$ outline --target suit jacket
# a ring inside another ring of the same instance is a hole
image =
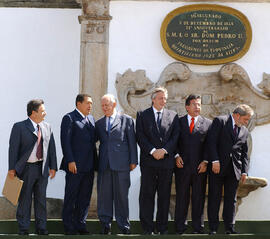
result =
[[[206,146],[205,141],[206,143],[206,138],[208,130],[211,124],[211,120],[210,120],[199,115],[193,130],[191,134],[189,129],[188,119],[187,115],[184,116],[179,118],[180,132],[179,136],[178,143],[177,153],[182,157],[184,164],[184,169],[189,168],[192,172],[197,172],[197,168],[200,163],[204,160],[209,160],[207,155]]]
[[[160,167],[169,169],[174,168],[175,162],[174,156],[177,145],[178,138],[179,134],[179,122],[177,113],[168,109],[164,109],[161,121],[161,132],[159,132],[155,119],[154,112],[152,107],[137,113],[136,127],[136,132],[137,140],[141,150],[140,159],[140,166]],[[164,148],[168,152],[163,159],[159,160],[154,159],[154,158],[150,153],[153,148]]]
[[[95,141],[96,137],[95,128],[95,123],[94,119],[92,115],[87,115],[88,121],[75,109],[74,111],[67,114],[63,117],[61,125],[61,144],[63,155],[63,157],[60,169],[64,170],[68,173],[68,163],[75,162],[78,172],[88,172],[94,169],[96,161],[96,150]]]
[[[106,130],[106,118],[105,116],[98,120],[96,124],[97,137],[100,142],[99,151],[99,172],[105,171],[104,170],[109,167],[111,170],[120,171],[130,171],[130,164],[138,164],[137,148],[136,139],[134,128],[134,124],[133,120],[130,116],[123,114],[117,113],[109,134]]]
[[[243,126],[239,129],[238,137],[235,137],[233,132],[232,119],[230,115],[220,116],[215,118],[212,125],[210,130],[208,139],[210,160],[212,162],[219,159],[220,165],[220,176],[225,174],[230,162],[232,161],[234,171],[237,179],[239,180],[242,173],[247,173],[248,169],[248,157],[247,153],[248,151],[247,140],[249,132],[247,128]]]
[[[15,169],[16,173],[20,177],[25,167],[26,163],[30,156],[36,143],[38,138],[33,125],[30,119],[28,119],[14,124],[11,132],[9,144],[9,170]],[[52,130],[49,124],[43,121],[44,122],[39,123],[42,134],[43,142],[43,160],[42,173],[44,177],[49,177],[49,169],[57,170],[57,164],[55,143],[53,135]]]

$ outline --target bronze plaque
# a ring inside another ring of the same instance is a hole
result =
[[[174,58],[181,61],[197,64],[207,65],[228,63],[236,60],[242,57],[248,50],[250,46],[252,38],[252,32],[250,24],[247,18],[242,13],[235,9],[224,6],[212,4],[195,4],[178,8],[169,13],[164,20],[161,27],[161,39],[163,47],[168,54]]]

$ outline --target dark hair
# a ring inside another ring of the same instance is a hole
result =
[[[201,96],[200,95],[190,94],[187,98],[185,102],[185,105],[188,106],[190,105],[190,101],[196,99],[201,99]]]
[[[43,104],[44,104],[44,101],[41,99],[34,99],[30,101],[29,101],[27,105],[27,115],[30,116],[32,115],[32,111],[34,111],[38,112],[39,107]]]
[[[76,107],[78,102],[82,103],[84,101],[85,97],[87,97],[91,98],[92,97],[88,94],[78,94],[76,98],[76,103],[75,101]]]

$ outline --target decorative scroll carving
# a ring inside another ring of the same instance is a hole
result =
[[[180,62],[175,62],[170,64],[163,70],[157,83],[152,83],[145,75],[145,71],[141,70],[136,71],[131,74],[131,70],[126,71],[123,75],[117,74],[116,87],[120,103],[125,111],[129,114],[135,117],[137,111],[143,109],[151,105],[150,95],[155,87],[159,85],[167,88],[169,93],[167,107],[176,111],[181,115],[186,114],[184,103],[187,96],[192,93],[196,93],[202,95],[202,114],[209,118],[213,118],[218,115],[229,113],[237,105],[241,103],[247,103],[254,109],[256,113],[249,126],[249,130],[253,129],[255,125],[262,125],[270,122],[270,111],[265,110],[270,108],[270,90],[269,75],[265,74],[263,81],[259,85],[262,91],[258,90],[253,86],[247,73],[241,66],[234,63],[224,64],[218,72],[202,73],[192,72],[187,65]],[[144,76],[142,77],[139,72],[144,72]],[[123,84],[118,84],[118,82],[126,82]]]

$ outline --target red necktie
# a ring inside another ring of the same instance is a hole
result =
[[[42,159],[43,155],[42,139],[41,130],[39,125],[37,125],[38,132],[37,134],[38,138],[37,143],[37,148],[36,155],[39,160]]]
[[[191,118],[190,129],[190,133],[192,133],[194,126],[194,117]]]

